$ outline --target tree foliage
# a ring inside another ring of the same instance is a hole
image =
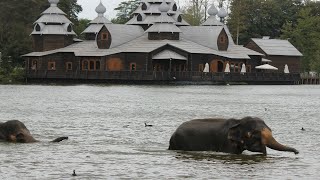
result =
[[[79,19],[77,24],[74,28],[75,33],[77,34],[79,39],[84,39],[84,34],[81,34],[88,26],[90,22],[90,20],[88,19]]]
[[[47,0],[29,0],[25,1],[17,0],[1,0],[0,3],[0,52],[2,52],[2,64],[7,64],[7,62],[11,62],[11,66],[22,66],[23,62],[21,55],[32,51],[32,40],[30,34],[33,30],[34,24],[33,24],[43,11],[50,6]],[[63,10],[74,24],[76,27],[78,23],[77,14],[82,10],[81,6],[77,4],[77,0],[61,0],[59,4],[59,8]]]
[[[204,22],[204,21],[206,18],[206,10],[208,9],[209,1],[210,0],[189,0],[187,3],[181,10],[182,11],[184,20],[190,24],[190,25],[195,26],[199,25]]]
[[[304,54],[302,64],[306,72],[307,71],[315,71],[320,72],[320,2],[308,2],[306,6],[299,11],[297,21],[296,23],[288,22],[284,25],[282,38],[288,38],[292,44],[300,50]]]
[[[117,17],[111,20],[113,23],[120,24],[124,24],[130,20],[133,16],[133,12],[139,7],[140,0],[127,0],[129,1],[124,1],[119,4],[117,8],[113,9],[117,11],[118,11],[116,16]]]
[[[239,33],[239,43],[242,44],[246,43],[249,39],[254,37],[258,38],[264,36],[271,36],[271,38],[279,38],[281,34],[281,30],[284,24],[288,22],[296,23],[297,14],[302,6],[301,0],[267,0],[269,1],[261,0],[232,0],[230,10],[231,12],[228,21],[228,25],[235,39]]]

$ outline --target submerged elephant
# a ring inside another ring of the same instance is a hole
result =
[[[38,142],[38,140],[34,139],[30,132],[29,131],[23,123],[17,120],[11,120],[4,123],[0,123],[0,141],[10,142],[21,143],[27,143]],[[50,142],[59,142],[63,140],[68,139],[68,137],[60,137]]]
[[[240,120],[234,119],[197,119],[186,122],[179,126],[172,136],[170,140],[169,150],[201,151],[216,151],[237,154],[241,154],[245,149],[253,152],[260,152],[266,155],[266,147],[276,150],[293,152],[296,154],[300,153],[295,149],[278,143],[273,137],[270,128],[266,125],[264,121],[258,118],[250,117],[246,117]]]

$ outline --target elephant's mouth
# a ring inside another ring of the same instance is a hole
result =
[[[263,128],[261,132],[261,138],[262,144],[270,148],[275,150],[282,151],[294,152],[296,154],[300,153],[294,148],[283,145],[278,142],[274,139],[270,130],[266,128]]]

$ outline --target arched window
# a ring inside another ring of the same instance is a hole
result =
[[[177,11],[177,5],[175,3],[172,8],[173,11]]]
[[[182,22],[182,16],[180,14],[177,19],[178,22]]]
[[[67,28],[68,33],[69,32],[72,32],[72,26],[69,24]]]
[[[38,23],[35,28],[36,31],[40,31],[41,29],[40,25]]]
[[[145,3],[143,3],[142,8],[142,10],[147,10],[147,4]]]
[[[83,60],[82,69],[84,70],[88,70],[88,61],[86,59],[84,62]]]

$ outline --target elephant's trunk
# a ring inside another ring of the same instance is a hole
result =
[[[268,147],[275,150],[281,151],[285,151],[294,152],[296,154],[300,153],[294,148],[283,145],[279,143],[274,139],[270,130],[266,128],[264,128],[261,132],[262,139],[262,143],[264,144]]]

